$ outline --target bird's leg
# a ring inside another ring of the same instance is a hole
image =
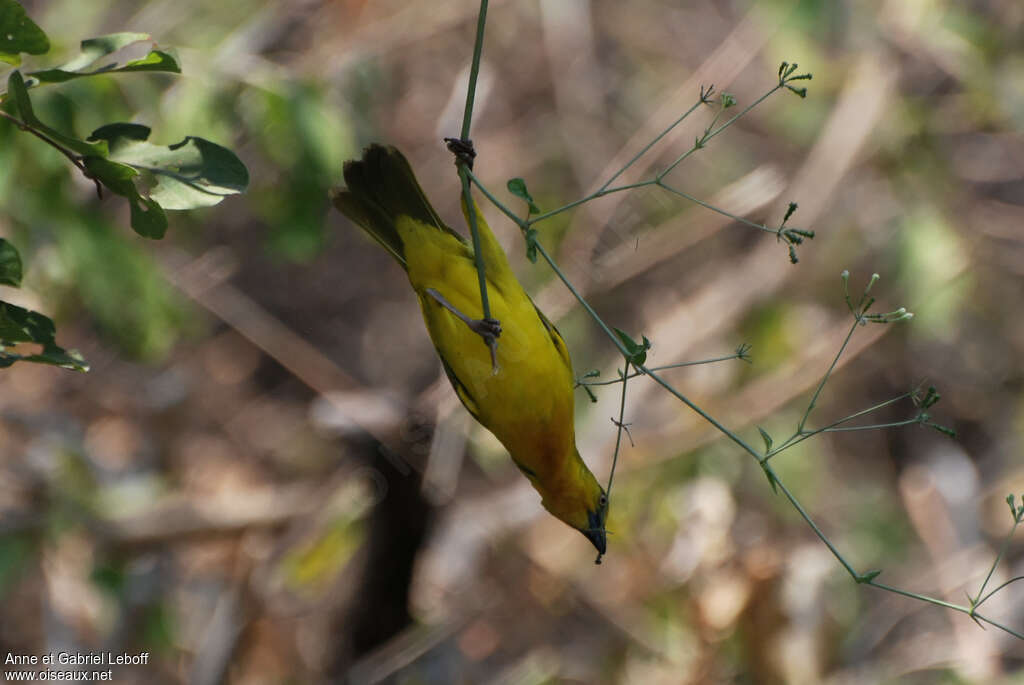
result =
[[[474,319],[464,314],[435,289],[427,288],[423,291],[429,295],[445,308],[462,321],[474,332],[481,336],[490,349],[492,361],[492,367],[496,373],[498,369],[494,343],[501,333],[501,326],[499,321],[492,318]]]

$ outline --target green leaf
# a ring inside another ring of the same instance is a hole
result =
[[[48,38],[41,28],[30,19],[21,5],[14,0],[0,0],[0,60],[17,66],[20,62],[20,53],[24,53],[36,55],[43,54],[49,51],[50,45]]]
[[[93,177],[113,192],[119,195],[127,197],[135,197],[139,195],[132,179],[140,173],[130,166],[118,163],[102,157],[87,157],[83,161],[86,168]]]
[[[43,134],[48,138],[77,154],[84,156],[92,155],[104,157],[108,154],[106,143],[102,141],[98,143],[89,143],[73,137],[65,135],[49,127],[36,117],[29,96],[24,80],[19,71],[15,70],[10,75],[8,79],[8,92],[13,98],[19,112],[22,121],[27,125]]]
[[[48,364],[81,371],[88,371],[88,365],[77,352],[65,350],[55,344],[55,327],[51,319],[43,315],[0,300],[0,368],[6,368],[18,361],[23,361]],[[8,352],[4,347],[17,343],[36,343],[44,346],[41,353],[25,355]]]
[[[882,570],[871,570],[861,574],[855,575],[855,581],[859,584],[869,583],[881,574]]]
[[[83,372],[89,372],[89,365],[77,351],[73,350],[68,351],[55,345],[44,347],[42,352],[38,354],[20,356],[6,353],[0,353],[5,358],[14,361],[21,361],[46,364]]]
[[[131,227],[141,236],[153,239],[162,239],[166,232],[168,225],[168,219],[160,204],[150,198],[144,198],[140,197],[140,201],[131,203],[130,219]]]
[[[764,442],[766,450],[766,453],[770,451],[773,445],[773,440],[771,437],[762,427],[758,426],[758,430]]]
[[[180,142],[169,146],[160,146],[145,142],[150,129],[140,125],[119,123],[105,126],[93,132],[89,139],[107,142],[110,159],[135,168],[153,176],[154,185],[148,197],[166,209],[180,210],[216,205],[228,195],[240,193],[247,187],[249,180],[248,170],[235,154],[226,148],[199,137],[189,136]]]
[[[122,72],[151,71],[159,72],[180,73],[181,69],[176,55],[170,50],[153,49],[144,57],[126,62],[122,66],[115,62],[90,71],[84,71],[104,57],[134,43],[152,39],[147,33],[116,33],[82,41],[81,45],[82,53],[65,64],[55,68],[31,72],[30,76],[43,83],[56,83],[83,77]]]
[[[536,263],[538,255],[537,235],[538,231],[532,228],[526,229],[525,237],[527,245],[526,252],[526,256],[531,263]]]
[[[0,284],[19,287],[22,279],[22,262],[19,254],[11,243],[0,237]]]
[[[92,65],[103,57],[118,51],[134,43],[151,40],[151,36],[145,33],[125,32],[121,32],[99,36],[94,38],[82,40],[80,44],[81,53],[70,61],[58,67],[57,70],[72,72],[79,71]]]
[[[642,366],[646,361],[646,351],[651,348],[651,342],[643,335],[641,344],[636,343],[628,334],[617,328],[612,328],[621,341],[627,352],[627,358],[629,362],[636,366]]]
[[[532,195],[529,192],[523,179],[518,177],[509,180],[507,183],[508,190],[514,195],[526,201],[528,205],[529,214],[540,214],[540,210],[534,202]]]
[[[127,62],[123,67],[116,68],[110,71],[121,72],[158,72],[181,73],[180,66],[176,54],[170,50],[152,50],[145,57]]]
[[[141,236],[153,239],[161,239],[165,234],[168,224],[167,217],[159,203],[140,194],[134,182],[139,173],[136,169],[130,166],[99,157],[86,157],[84,163],[90,174],[113,192],[129,199],[131,211],[130,222],[133,229]]]
[[[55,343],[55,326],[49,318],[43,315],[0,300],[0,343],[5,344],[11,343],[30,342],[47,345]]]
[[[768,464],[767,458],[758,461],[759,462],[766,476],[774,494],[778,494],[777,484],[778,486],[778,479]]]

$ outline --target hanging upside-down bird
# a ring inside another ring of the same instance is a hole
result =
[[[503,250],[478,209],[474,205],[492,318],[484,320],[472,245],[442,222],[422,191],[405,157],[392,146],[371,145],[360,159],[344,164],[345,188],[333,192],[333,205],[380,243],[403,266],[418,297],[429,334],[455,392],[467,410],[505,446],[512,459],[542,497],[542,505],[555,516],[583,533],[602,555],[606,549],[607,496],[578,453],[574,431],[574,382],[569,353],[559,331],[533,303],[517,280]],[[499,336],[495,360],[484,341]],[[468,208],[462,204],[468,222]]]

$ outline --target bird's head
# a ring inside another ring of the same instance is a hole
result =
[[[578,477],[573,477],[559,487],[547,492],[542,492],[543,504],[548,511],[561,520],[579,531],[592,543],[599,553],[598,560],[606,551],[606,530],[605,525],[608,513],[608,498],[604,490],[581,460]]]

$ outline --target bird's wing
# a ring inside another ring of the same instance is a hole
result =
[[[571,374],[571,362],[568,350],[563,338],[557,328],[531,300],[535,310],[541,322],[548,333],[552,343]]]

